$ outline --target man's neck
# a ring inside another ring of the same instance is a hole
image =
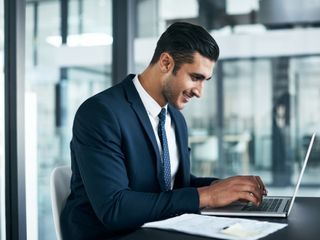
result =
[[[161,106],[163,106],[167,103],[162,93],[163,85],[162,73],[158,71],[157,72],[156,66],[148,66],[143,72],[143,73],[138,75],[138,79],[140,83],[148,94]]]

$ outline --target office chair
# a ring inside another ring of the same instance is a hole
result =
[[[56,167],[52,172],[50,178],[50,184],[51,200],[53,217],[55,229],[57,240],[62,240],[62,237],[60,223],[60,215],[63,208],[65,204],[67,198],[70,192],[70,188],[71,170],[70,166],[59,166],[61,167]]]

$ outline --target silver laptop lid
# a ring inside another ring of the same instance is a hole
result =
[[[291,210],[297,194],[300,184],[301,180],[305,170],[309,157],[314,141],[316,133],[313,133],[311,140],[309,144],[309,145],[305,158],[304,163],[299,176],[298,180],[293,197],[292,198],[288,212],[288,216],[290,214]]]

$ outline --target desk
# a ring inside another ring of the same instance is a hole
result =
[[[284,223],[289,225],[285,228],[280,230],[262,239],[269,240],[320,240],[320,198],[299,197],[295,201],[292,211],[290,215],[287,219],[273,218],[255,218],[253,219],[261,220]],[[153,229],[146,229],[142,228],[135,231],[127,235],[115,239],[124,240],[133,240],[137,239],[142,240],[185,240],[202,240],[215,239],[185,234],[176,232],[159,230]]]

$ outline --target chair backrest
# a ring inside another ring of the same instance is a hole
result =
[[[55,229],[57,240],[62,240],[61,230],[60,223],[60,215],[63,208],[65,204],[67,198],[70,192],[70,188],[71,170],[70,166],[59,166],[61,167],[56,167],[52,172],[50,178],[50,184],[51,200],[53,217]]]

